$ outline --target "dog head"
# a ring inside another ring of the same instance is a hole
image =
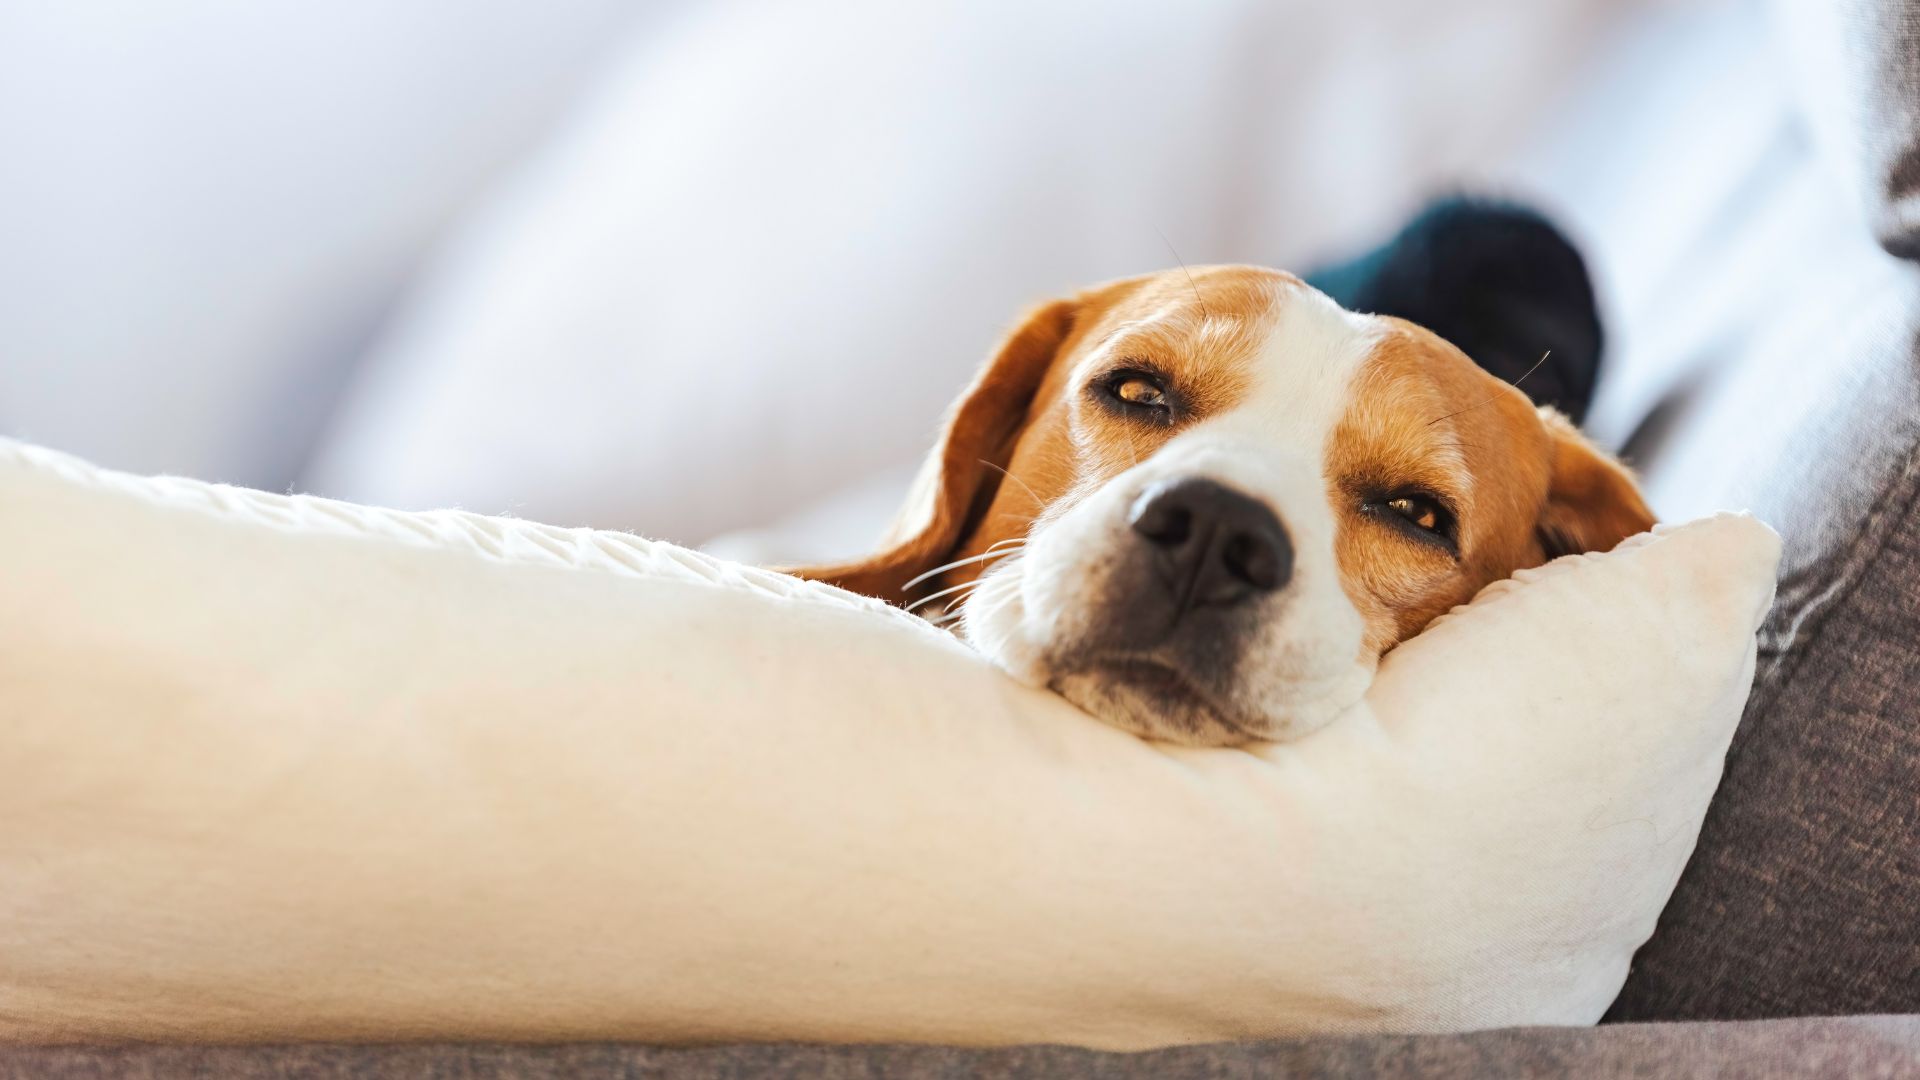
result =
[[[1252,267],[1199,267],[1110,283],[1038,308],[1011,334],[956,405],[903,513],[879,551],[855,563],[795,571],[959,623],[970,642],[1019,679],[1051,688],[1102,720],[1153,738],[1208,745],[1296,737],[1320,727],[1363,694],[1381,655],[1489,583],[1562,554],[1605,549],[1653,524],[1629,474],[1554,412],[1538,409],[1439,337],[1404,321],[1350,313],[1290,275]]]

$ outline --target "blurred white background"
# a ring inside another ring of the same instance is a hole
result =
[[[411,507],[443,505],[639,531],[691,543],[788,517],[790,526],[735,551],[799,557],[857,546],[934,432],[941,409],[1024,305],[1105,278],[1186,262],[1251,261],[1302,270],[1379,240],[1432,194],[1462,187],[1522,196],[1558,216],[1589,251],[1617,347],[1593,428],[1622,440],[1664,381],[1682,378],[1687,316],[1671,302],[1692,244],[1721,208],[1801,158],[1754,5],[1732,0],[1234,0],[1181,7],[1102,4],[547,0],[544,4],[255,0],[0,2],[0,430],[120,467]]]

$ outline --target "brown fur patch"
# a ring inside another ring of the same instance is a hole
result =
[[[1593,448],[1564,418],[1549,410],[1536,410],[1519,390],[1488,374],[1448,342],[1413,324],[1388,318],[1389,331],[1356,380],[1349,409],[1328,440],[1326,473],[1339,527],[1337,548],[1344,588],[1367,623],[1367,648],[1382,652],[1422,630],[1432,619],[1471,598],[1486,585],[1561,554],[1606,549],[1655,523],[1624,467]],[[1411,538],[1365,506],[1408,489],[1430,493],[1452,508],[1457,524],[1457,556]]]
[[[1391,320],[1386,335],[1355,379],[1349,407],[1328,438],[1325,472],[1338,526],[1336,545],[1344,588],[1367,624],[1366,647],[1378,653],[1419,631],[1429,621],[1515,569],[1542,561],[1533,526],[1548,486],[1548,439],[1525,396],[1482,370],[1447,342],[1414,325]],[[1457,525],[1457,554],[1410,537],[1378,508],[1384,500],[1410,491],[1432,495],[1451,510]]]

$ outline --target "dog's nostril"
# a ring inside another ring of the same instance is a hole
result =
[[[1154,497],[1151,492],[1137,503],[1132,516],[1131,525],[1135,532],[1158,545],[1170,547],[1185,543],[1192,534],[1193,515],[1191,509],[1173,500]]]
[[[1233,577],[1256,589],[1269,591],[1278,587],[1284,579],[1280,548],[1268,538],[1246,533],[1231,536],[1221,552],[1225,568]]]

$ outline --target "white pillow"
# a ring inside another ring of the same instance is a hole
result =
[[[958,641],[877,602],[639,539],[447,512],[410,514],[99,471],[46,451],[0,441],[0,1038],[16,1040],[402,1038],[920,1040],[972,1044],[1054,1041],[1118,1048],[1291,1033],[1593,1023],[1611,1000],[1689,855],[1753,672],[1753,631],[1769,602],[1778,539],[1749,517],[1722,516],[1631,540],[1609,555],[1571,557],[1497,586],[1389,656],[1363,705],[1294,745],[1189,750],[1144,742],[1004,678]]]

